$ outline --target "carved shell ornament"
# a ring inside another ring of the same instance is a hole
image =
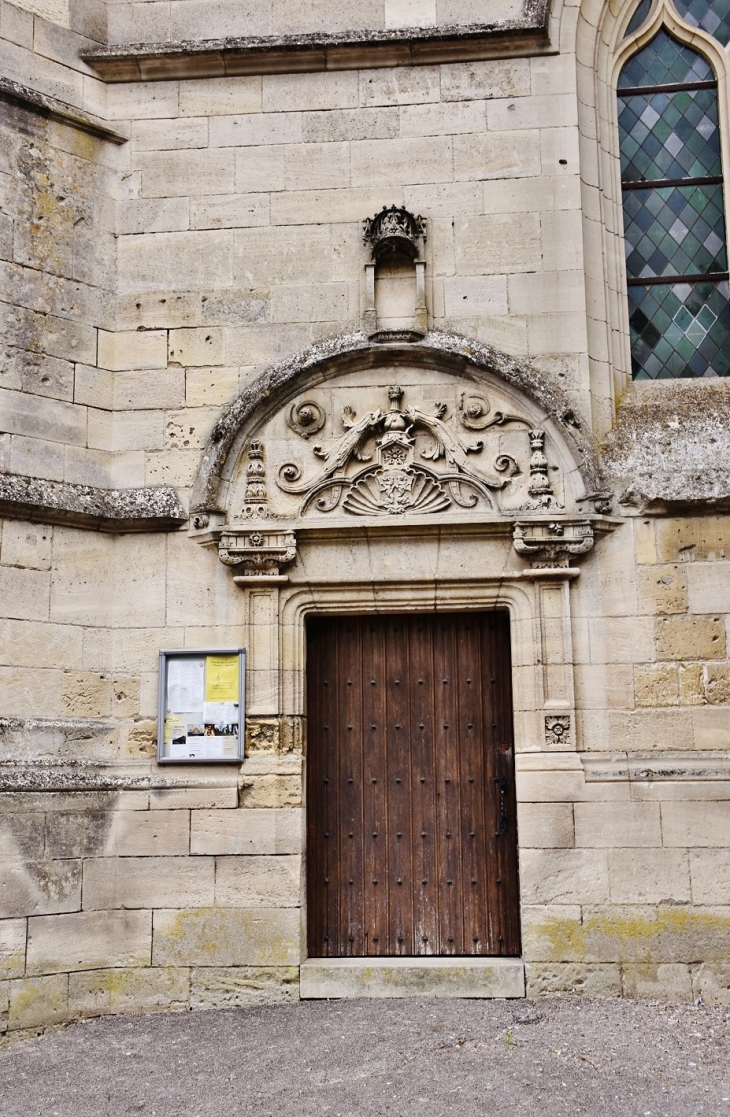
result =
[[[313,506],[323,514],[338,508],[354,516],[391,516],[411,513],[424,514],[442,512],[455,505],[469,510],[479,505],[498,511],[494,493],[505,489],[521,472],[513,456],[499,453],[489,468],[485,462],[474,463],[469,456],[483,452],[484,440],[464,437],[447,418],[448,405],[438,402],[431,413],[418,405],[402,406],[404,392],[398,385],[388,388],[389,408],[370,410],[359,418],[349,406],[342,411],[343,435],[328,446],[313,445],[313,454],[324,462],[318,474],[305,479],[302,467],[293,462],[282,463],[275,482],[283,492],[302,495],[301,515]],[[499,412],[492,414],[488,401],[482,396],[460,397],[457,415],[466,430],[480,430],[512,423],[529,428],[528,420]],[[528,507],[563,511],[551,491],[544,453],[538,462],[534,436],[541,435],[544,444],[544,432],[530,432],[532,454]],[[293,404],[286,417],[290,427],[296,430],[292,418],[301,424],[301,413],[310,403]],[[354,474],[346,472],[353,462],[368,463]],[[442,467],[438,470],[423,464],[424,460]],[[417,436],[428,435],[426,446]],[[324,419],[318,407],[316,422]]]

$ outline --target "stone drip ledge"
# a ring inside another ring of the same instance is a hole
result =
[[[434,64],[538,53],[549,47],[548,27],[549,0],[525,0],[520,17],[491,23],[339,33],[328,33],[131,44],[94,49],[83,54],[82,58],[107,82],[127,82],[270,73],[305,72]]]
[[[730,754],[726,751],[711,752],[689,751],[683,752],[649,753],[639,754],[623,753],[579,755],[585,775],[586,782],[711,781],[730,781]]]
[[[120,145],[128,141],[130,135],[112,128],[101,119],[69,105],[64,102],[6,78],[0,76],[0,101],[20,107],[40,116],[78,129],[98,138]]]
[[[177,529],[187,521],[187,514],[173,489],[166,487],[149,487],[129,489],[107,489],[47,480],[13,474],[0,474],[0,516],[112,532],[167,531]]]
[[[237,794],[238,770],[209,769],[188,767],[178,775],[172,775],[168,768],[163,775],[154,765],[135,762],[107,763],[74,759],[64,760],[43,758],[35,759],[0,759],[0,792],[29,792],[150,791],[179,790],[212,791],[231,788]],[[0,719],[1,726],[11,719]]]

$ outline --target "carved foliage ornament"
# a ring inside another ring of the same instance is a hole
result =
[[[559,715],[545,715],[545,737],[547,745],[567,745],[571,743],[570,720],[570,715],[566,714]]]
[[[305,495],[299,513],[304,514],[313,503],[320,512],[330,512],[340,505],[344,511],[356,515],[392,515],[408,512],[439,512],[454,504],[464,508],[473,508],[481,499],[493,508],[491,491],[504,488],[520,470],[512,457],[502,454],[495,459],[493,472],[475,468],[468,460],[468,454],[483,450],[483,441],[468,441],[443,421],[447,405],[437,404],[433,415],[417,406],[401,407],[403,392],[399,386],[389,388],[389,411],[371,410],[358,419],[350,408],[345,408],[342,421],[346,433],[328,449],[316,444],[312,451],[325,462],[317,476],[303,480],[301,468],[293,462],[284,463],[279,471],[276,484],[285,492]],[[431,446],[421,451],[421,458],[446,465],[446,472],[438,472],[415,460],[415,430],[428,433],[432,439]],[[346,476],[345,470],[354,461],[371,462],[353,476]],[[375,436],[375,453],[368,452],[366,443]]]
[[[346,432],[327,449],[316,443],[312,452],[325,463],[317,475],[304,479],[301,466],[287,461],[278,469],[277,484],[284,492],[304,495],[299,514],[303,514],[312,506],[324,514],[338,508],[352,515],[387,516],[408,513],[438,513],[454,505],[469,510],[481,503],[494,510],[493,492],[506,488],[521,472],[514,458],[504,453],[497,456],[489,469],[484,463],[473,464],[468,456],[483,451],[485,441],[469,439],[444,420],[448,406],[439,402],[431,413],[416,405],[402,407],[403,391],[396,385],[388,390],[390,409],[367,411],[359,420],[350,407],[344,409],[342,422]],[[543,452],[544,431],[529,431],[533,453],[530,469],[529,498],[524,510],[549,509],[558,514],[563,512],[548,481],[547,462]],[[512,422],[529,428],[527,420],[501,412],[490,413],[489,402],[481,396],[461,397],[458,414],[464,427],[481,431]],[[416,433],[427,434],[431,439],[416,461]],[[370,463],[353,475],[346,472],[357,461]],[[442,467],[437,470],[425,464],[426,460]],[[375,439],[375,451],[367,449]]]

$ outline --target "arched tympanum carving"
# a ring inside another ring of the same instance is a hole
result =
[[[193,497],[194,526],[210,542],[218,542],[221,560],[236,568],[236,580],[281,577],[280,568],[296,558],[296,532],[372,521],[396,528],[404,520],[499,523],[513,528],[515,550],[530,560],[560,564],[590,548],[594,536],[590,518],[607,512],[610,498],[603,487],[590,436],[566,394],[537,370],[481,344],[453,335],[432,333],[420,344],[370,345],[361,333],[327,341],[269,369],[223,411],[206,446]]]

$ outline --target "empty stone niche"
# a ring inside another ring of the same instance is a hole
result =
[[[419,340],[427,332],[427,311],[425,301],[425,262],[423,254],[426,238],[426,221],[401,207],[391,206],[364,222],[363,239],[370,252],[370,258],[365,266],[366,286],[365,332],[372,340]]]

